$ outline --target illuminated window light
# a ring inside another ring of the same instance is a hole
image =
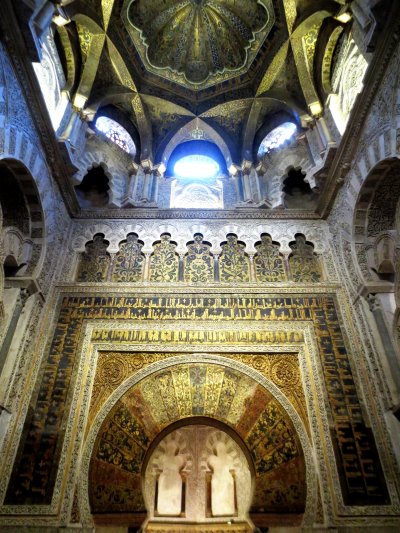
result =
[[[258,157],[260,158],[271,151],[277,148],[283,144],[293,136],[297,130],[296,125],[290,122],[286,122],[274,129],[267,135],[264,138],[260,144],[258,151]]]
[[[58,73],[55,64],[56,58],[51,56],[51,54],[44,45],[42,48],[43,57],[41,62],[33,62],[32,65],[38,81],[49,115],[54,131],[58,129],[68,104],[68,98],[66,93],[60,91],[60,82]],[[61,83],[63,83],[64,79],[61,79]]]
[[[176,177],[188,179],[209,179],[215,177],[219,174],[220,170],[219,164],[215,160],[208,156],[204,155],[189,155],[183,157],[176,162],[174,166],[174,174]]]
[[[134,156],[136,153],[136,147],[131,137],[127,131],[117,122],[105,116],[100,116],[96,121],[95,126],[97,130],[105,135],[108,139],[116,144],[126,152]]]
[[[335,17],[336,19],[337,20],[342,23],[345,24],[351,20],[352,16],[349,12],[346,11],[342,13]]]

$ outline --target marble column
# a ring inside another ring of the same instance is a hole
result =
[[[149,281],[150,269],[150,262],[151,252],[147,252],[146,254],[145,252],[145,260],[143,272],[143,281]]]
[[[144,175],[143,186],[141,196],[141,200],[147,202],[151,201],[151,192],[152,174],[150,170],[146,168],[144,171]]]
[[[396,387],[397,392],[400,392],[400,364],[396,350],[393,344],[391,336],[386,324],[382,308],[376,294],[369,293],[366,298],[370,310],[374,317],[385,352],[393,381]]]

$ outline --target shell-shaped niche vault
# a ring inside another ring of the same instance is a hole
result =
[[[91,511],[95,523],[105,515],[117,517],[123,515],[156,521],[161,517],[195,523],[229,520],[243,522],[249,511],[251,520],[256,521],[257,516],[281,516],[283,525],[294,520],[299,524],[305,510],[307,492],[305,458],[298,434],[291,417],[277,398],[251,376],[226,365],[207,362],[185,362],[155,370],[128,389],[116,402],[102,422],[92,450],[89,472],[89,496]],[[191,503],[197,490],[197,504]]]
[[[128,0],[125,4],[127,11],[126,27],[134,41],[147,68],[155,74],[168,75],[174,80],[195,89],[195,84],[214,84],[226,80],[226,72],[237,75],[248,68],[272,27],[274,20],[273,6],[270,0],[238,0],[234,2],[223,0],[216,2],[209,0],[185,0],[178,2],[174,0],[165,0],[160,7],[160,2],[153,0]]]

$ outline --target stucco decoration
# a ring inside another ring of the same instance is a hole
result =
[[[105,281],[110,263],[110,255],[107,253],[108,241],[104,240],[104,235],[99,233],[94,236],[92,241],[86,244],[86,251],[81,255],[77,276],[77,281],[87,281],[91,282],[96,281]]]
[[[41,53],[42,55],[40,63],[33,63],[34,68],[53,127],[56,131],[59,126],[67,107],[68,99],[65,93],[62,92],[66,82],[62,67],[55,43],[53,35],[49,34],[42,45]]]
[[[154,487],[157,482],[157,489],[156,512],[162,516],[179,516],[185,507],[186,501],[186,495],[183,491],[184,482],[182,478],[184,469],[186,468],[189,462],[188,457],[182,450],[184,443],[175,441],[172,434],[169,439],[164,442],[158,450],[152,466],[156,474],[156,478],[152,484]]]
[[[202,0],[164,1],[162,7],[157,0],[127,0],[125,4],[125,25],[147,69],[153,73],[193,89],[201,89],[246,72],[254,59],[269,33],[274,23],[274,12],[271,0],[239,0],[233,3],[229,1]]]
[[[138,239],[138,235],[135,233],[129,233],[126,238],[126,240],[120,243],[119,251],[116,255],[111,276],[112,281],[123,282],[130,282],[141,281],[143,276],[144,257],[141,251],[144,243]]]
[[[246,521],[251,501],[252,491],[252,481],[248,459],[236,441],[223,430],[204,424],[197,423],[181,427],[172,431],[157,444],[147,464],[144,483],[145,500],[148,508],[150,521],[167,523],[166,516],[174,516],[173,522],[194,521],[198,523],[211,522],[223,516],[225,520],[232,519]]]

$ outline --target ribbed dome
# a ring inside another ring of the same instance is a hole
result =
[[[267,27],[271,16],[266,7],[267,1],[264,6],[256,0],[132,0],[128,8],[128,18],[133,27],[140,32],[140,37],[146,49],[147,61],[156,69],[170,69],[176,73],[185,76],[186,80],[193,84],[200,84],[211,76],[227,71],[235,71],[248,63],[250,46],[256,42],[256,35]]]

